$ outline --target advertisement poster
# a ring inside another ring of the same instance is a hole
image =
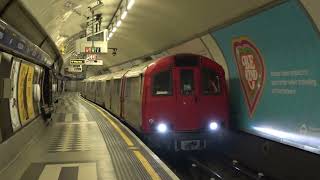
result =
[[[19,75],[18,82],[18,105],[20,120],[23,126],[24,125],[26,124],[28,119],[29,119],[27,111],[26,96],[25,92],[28,72],[28,65],[21,63]]]
[[[26,86],[26,94],[27,106],[27,110],[29,119],[33,119],[35,116],[33,104],[33,82],[34,72],[34,68],[33,66],[29,66],[28,70]]]
[[[235,125],[241,130],[310,151],[320,153],[320,123],[319,119],[320,113],[320,104],[316,99],[320,99],[320,89],[319,85],[320,73],[319,69],[320,65],[320,42],[318,29],[317,31],[306,11],[298,1],[290,1],[281,4],[219,30],[211,33],[214,38],[221,49],[226,59],[230,75],[230,92],[232,120]]]
[[[11,78],[11,83],[12,89],[11,87],[12,93],[11,91],[12,96],[10,99],[10,112],[12,124],[12,127],[14,132],[21,128],[21,125],[18,111],[17,96],[17,91],[18,79],[20,63],[19,61],[13,60],[12,65],[10,80]]]

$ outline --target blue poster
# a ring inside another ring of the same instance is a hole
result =
[[[320,33],[313,25],[311,20],[302,6],[298,1],[292,0],[267,10],[227,27],[211,33],[221,48],[227,62],[230,74],[230,87],[231,111],[232,121],[241,130],[261,136],[315,152],[320,153],[320,88],[319,84],[320,74]]]

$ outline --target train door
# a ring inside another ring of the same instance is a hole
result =
[[[177,121],[177,127],[181,128],[177,130],[188,130],[195,129],[199,128],[199,110],[197,105],[199,96],[199,90],[198,86],[199,80],[199,70],[197,66],[193,67],[174,67],[174,74],[176,81],[176,99],[177,107],[176,105]]]
[[[120,117],[123,118],[124,118],[124,112],[125,108],[124,107],[124,103],[125,99],[123,98],[125,98],[126,84],[127,79],[124,75],[123,78],[121,80],[121,85],[120,100]]]

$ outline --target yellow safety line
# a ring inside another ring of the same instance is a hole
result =
[[[139,160],[142,164],[153,180],[158,180],[162,179],[160,177],[152,167],[150,163],[145,158],[141,153],[140,151],[135,150],[133,151],[135,155]]]
[[[138,160],[139,160],[153,180],[159,180],[161,179],[159,175],[157,173],[153,168],[146,158],[142,155],[140,151],[136,150],[133,150],[134,153]],[[127,144],[129,146],[133,146],[133,144],[132,142],[126,134],[121,130],[117,124],[107,116],[99,109],[94,105],[91,104],[81,98],[79,98],[83,101],[94,108],[107,119],[121,136]]]
[[[100,114],[104,116],[108,121],[120,135],[124,140],[128,146],[132,146],[134,145],[133,143],[127,135],[120,129],[118,125],[113,122],[115,121],[113,121],[107,116],[99,109],[93,105],[87,102],[82,99],[80,99],[97,110]]]

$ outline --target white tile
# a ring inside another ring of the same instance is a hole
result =
[[[39,180],[58,180],[60,174],[61,168],[62,167],[51,165],[46,165],[39,178]]]
[[[78,180],[86,180],[90,179],[91,180],[97,180],[97,172],[96,163],[82,163],[84,164],[80,164],[78,174]]]

